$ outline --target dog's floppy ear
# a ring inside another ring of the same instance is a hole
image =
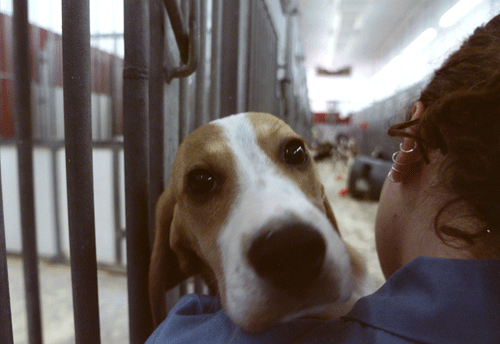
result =
[[[336,231],[340,234],[340,232],[332,209],[329,201],[325,193],[324,187],[323,185],[321,186],[323,202],[323,206],[325,210],[325,213],[327,217]]]
[[[155,327],[159,325],[166,317],[166,310],[165,295],[166,291],[174,287],[184,280],[188,277],[182,272],[177,255],[170,246],[170,234],[172,221],[174,216],[176,201],[172,191],[173,187],[170,183],[169,186],[163,193],[158,200],[156,208],[156,215],[155,236],[151,258],[149,272],[149,293],[151,310]]]

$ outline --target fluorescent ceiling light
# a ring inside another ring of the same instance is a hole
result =
[[[414,55],[430,43],[437,35],[437,31],[432,28],[430,28],[426,30],[421,34],[411,43],[403,50],[403,55]]]
[[[404,62],[404,61],[418,53],[422,49],[430,43],[437,35],[437,31],[433,28],[429,28],[421,34],[411,43],[404,49],[402,53],[394,58],[387,64],[377,73],[372,77],[372,80],[376,80],[382,77],[386,78],[389,77],[398,71]]]
[[[403,56],[401,55],[397,55],[378,72],[370,79],[373,81],[382,78],[388,79],[387,78],[388,76],[392,74],[400,68],[403,61]]]
[[[457,3],[450,9],[440,18],[439,25],[442,27],[449,27],[456,23],[460,19],[477,5],[484,0],[462,0]]]

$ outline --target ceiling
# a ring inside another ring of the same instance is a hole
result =
[[[355,69],[383,58],[396,46],[404,41],[409,32],[415,32],[415,23],[422,20],[422,15],[428,12],[434,13],[456,1],[452,0],[439,1],[433,0],[298,0],[300,32],[308,71],[319,67],[334,70],[349,67]]]

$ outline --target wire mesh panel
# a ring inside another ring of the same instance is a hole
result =
[[[275,111],[277,99],[276,94],[277,64],[277,52],[278,48],[277,37],[271,18],[264,0],[252,0],[250,3],[250,17],[248,42],[249,46],[248,53],[248,75],[247,80],[248,84],[247,88],[248,92],[247,107],[247,111],[256,111],[272,113]]]

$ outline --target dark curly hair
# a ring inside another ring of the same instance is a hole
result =
[[[482,27],[478,27],[470,37],[435,72],[429,83],[421,93],[419,99],[423,103],[425,110],[420,120],[409,121],[409,115],[407,121],[390,127],[388,133],[392,136],[403,136],[415,139],[424,160],[429,163],[429,153],[438,149],[446,158],[441,170],[440,181],[455,197],[439,210],[434,222],[437,235],[446,242],[449,237],[460,238],[466,243],[472,246],[478,238],[492,244],[495,255],[499,255],[500,219],[500,15],[495,17]],[[449,209],[448,216],[460,208],[465,216],[476,220],[480,227],[475,233],[463,231],[442,220]],[[406,133],[404,129],[419,123],[416,136]]]

